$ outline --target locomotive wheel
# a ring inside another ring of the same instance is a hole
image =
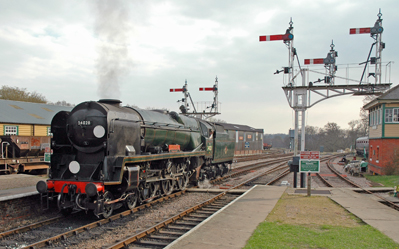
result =
[[[128,209],[133,210],[135,207],[137,203],[138,199],[138,194],[137,190],[135,190],[128,193],[129,194],[133,194],[131,195],[130,195],[126,198],[125,203],[125,207]]]
[[[173,192],[175,183],[175,181],[171,180],[164,180],[163,182],[162,180],[161,186],[163,194],[168,195],[169,195]]]
[[[104,204],[103,213],[102,212],[102,217],[106,219],[107,218],[108,218],[112,215],[113,209],[113,204]],[[111,192],[107,191],[106,191],[104,195],[104,202],[111,201],[113,200],[113,196]]]
[[[62,215],[67,216],[71,214],[73,210],[73,208],[71,207],[65,207],[66,202],[67,202],[68,195],[60,193],[57,198],[57,204],[58,208]]]
[[[149,189],[144,187],[144,184],[142,183],[141,182],[138,188],[138,194],[139,202],[142,203],[149,197]]]
[[[159,183],[157,182],[150,182],[149,185],[149,199],[147,201],[149,202],[153,200],[157,195],[157,193],[159,189]]]
[[[185,173],[183,173],[183,175],[179,177],[179,179],[177,181],[178,186],[180,190],[185,190],[187,187],[189,180],[189,178],[187,174]]]

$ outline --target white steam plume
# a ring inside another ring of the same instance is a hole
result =
[[[127,3],[129,1],[117,0],[96,0],[91,2],[94,6],[95,20],[95,32],[97,36],[98,42],[97,48],[98,52],[98,58],[96,63],[96,67],[98,80],[98,93],[101,98],[120,98],[120,82],[127,74],[131,63],[128,56],[128,44],[131,26],[129,23],[129,15]]]

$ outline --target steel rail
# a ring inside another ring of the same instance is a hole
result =
[[[353,182],[341,176],[337,170],[331,165],[330,166],[330,161],[333,159],[330,159],[328,163],[327,161],[327,165],[334,173],[336,172],[339,177],[353,186],[360,189],[368,194],[374,195],[375,196],[383,200],[387,206],[388,206],[398,211],[399,211],[399,205],[395,204],[394,202],[390,201],[387,199],[368,190]]]
[[[334,186],[323,177],[319,174],[321,173],[316,173],[316,176],[328,187],[332,187]],[[324,161],[328,160],[329,161],[337,157],[338,157],[342,156],[340,155],[336,156],[332,156],[327,158],[325,158],[320,161]]]
[[[189,208],[178,214],[172,217],[153,226],[142,232],[136,234],[112,245],[107,248],[111,248],[114,249],[127,247],[130,244],[148,235],[157,231],[178,220],[199,209],[207,205],[212,203],[227,194],[227,191],[225,191],[212,198],[193,207]]]
[[[78,234],[96,227],[129,215],[135,212],[142,210],[155,204],[184,194],[187,191],[185,190],[166,196],[162,197],[153,201],[149,203],[144,204],[131,210],[128,210],[118,214],[116,214],[106,219],[103,219],[69,231],[62,234],[57,235],[24,247],[25,248],[39,248],[51,245],[55,242],[67,239],[67,238]],[[217,196],[205,202],[206,203],[210,203],[220,198],[226,194],[229,190],[237,188],[254,179],[264,175],[272,172],[279,169],[272,169],[258,176],[256,176],[246,181],[223,192]],[[263,168],[265,163],[269,165],[277,162],[281,162],[281,158],[277,160],[269,161],[268,162],[258,163],[248,166],[248,167],[256,165]],[[242,174],[241,170],[240,172],[236,172],[233,174]],[[255,168],[256,166],[249,169],[243,171],[247,171]],[[151,231],[151,228],[147,229]],[[232,176],[230,175],[225,178]],[[147,230],[143,232],[144,234]],[[140,236],[136,238],[141,238]]]
[[[211,180],[210,183],[215,183],[223,180],[228,178],[243,174],[251,170],[260,168],[271,165],[277,163],[285,162],[286,159],[275,159],[277,160],[262,162],[258,162],[244,167],[236,168],[238,169],[242,169],[239,171],[233,172],[227,175],[225,175],[219,178]]]
[[[325,185],[329,187],[333,187],[334,186],[323,177],[318,173],[316,173],[316,175]]]
[[[335,174],[341,179],[345,182],[353,186],[353,187],[360,188],[362,188],[359,185],[346,178],[342,176],[340,172],[339,172],[334,168],[330,165],[331,161],[332,160],[335,158],[331,158],[327,163],[327,167]]]
[[[52,218],[34,223],[21,227],[10,230],[0,233],[0,239],[11,235],[20,233],[31,230],[37,228],[42,227],[40,226],[48,225],[60,220],[65,219],[65,217],[63,216],[59,216]]]
[[[129,210],[113,215],[106,219],[102,219],[83,226],[77,228],[58,235],[54,236],[27,246],[22,248],[39,248],[50,245],[59,240],[64,240],[67,238],[72,236],[102,225],[126,216],[144,209],[153,205],[181,195],[187,192],[184,189],[183,191],[177,192],[167,196],[165,196],[148,203],[146,203],[133,209],[134,210]]]
[[[287,169],[279,175],[277,176],[266,184],[267,185],[271,185],[273,184],[283,177],[289,174],[291,172],[289,171],[291,170]],[[329,159],[330,158],[322,158],[321,161],[325,161]]]
[[[291,173],[289,168],[288,168],[276,177],[267,183],[266,185],[271,185],[273,184],[283,177],[289,174],[290,173]]]
[[[242,182],[242,183],[236,185],[226,190],[214,197],[206,201],[188,209],[174,216],[151,227],[146,230],[129,237],[110,246],[107,248],[110,249],[127,248],[129,244],[141,239],[150,234],[156,232],[179,219],[180,219],[192,212],[219,199],[228,193],[228,191],[238,188],[249,182],[253,181],[258,178],[271,172],[269,171],[275,171],[289,166],[280,165],[274,168],[267,172],[262,173]]]
[[[263,154],[250,156],[246,156],[236,157],[234,158],[236,162],[243,162],[247,161],[256,160],[272,158],[281,157],[282,155],[287,156],[292,156],[293,154],[294,153],[283,154],[279,154],[275,153],[273,154]]]

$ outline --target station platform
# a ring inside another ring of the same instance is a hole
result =
[[[225,207],[210,217],[183,236],[176,240],[166,248],[172,249],[181,248],[204,249],[208,248],[233,249],[243,248],[260,222],[264,221],[268,215],[272,210],[281,196],[285,191],[287,187],[257,185]]]
[[[366,223],[372,226],[380,231],[389,237],[397,243],[399,243],[399,230],[397,229],[399,226],[399,212],[385,205],[380,202],[381,199],[375,196],[364,194],[357,193],[348,189],[331,189],[332,194],[330,198],[337,203],[362,220]]]
[[[300,195],[306,195],[306,189],[298,189],[275,186],[256,186],[230,204],[213,215],[197,226],[188,233],[175,241],[166,248],[170,249],[187,248],[211,248],[234,249],[243,248],[259,224],[264,221],[282,195],[285,191],[289,194]],[[319,188],[317,189],[312,189],[312,196],[326,196],[368,224],[374,227],[389,237],[397,243],[399,243],[399,230],[395,228],[399,227],[399,212],[380,203],[381,199],[375,196],[354,192],[359,189],[343,188]],[[382,192],[392,190],[394,188],[370,188],[377,192]]]
[[[33,175],[19,174],[12,174],[10,175],[0,175],[0,202],[25,197],[38,194],[36,188],[36,184],[38,181],[47,179],[47,177],[37,176]]]

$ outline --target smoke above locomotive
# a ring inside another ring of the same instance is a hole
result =
[[[101,98],[120,98],[120,84],[122,79],[128,74],[131,63],[128,47],[131,29],[131,25],[129,22],[129,14],[128,1],[116,0],[111,1],[107,0],[100,0],[96,1],[92,1],[95,19],[94,28],[95,34],[98,40],[97,43],[97,47],[98,57],[96,63],[96,68],[98,84],[98,93]]]

